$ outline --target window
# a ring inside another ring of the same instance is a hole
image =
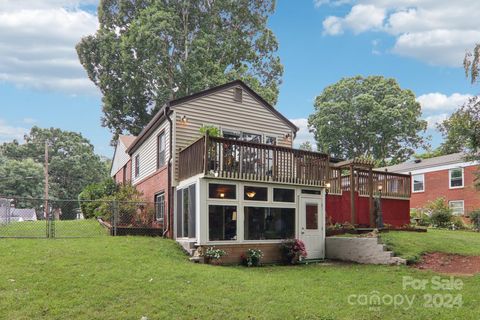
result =
[[[124,167],[123,165],[122,171],[123,177],[122,182],[125,186],[126,182],[127,176],[126,178],[127,172],[127,165],[125,165]]]
[[[449,187],[452,188],[461,188],[464,186],[463,181],[463,168],[457,168],[449,170]]]
[[[244,189],[244,200],[257,201],[267,201],[268,199],[268,188],[264,187],[245,186]]]
[[[140,158],[138,153],[135,157],[135,177],[139,177],[140,173]]]
[[[177,193],[176,212],[177,221],[176,234],[177,238],[196,238],[196,185],[194,184],[182,189],[177,189]]]
[[[295,202],[295,190],[293,189],[273,188],[273,197],[275,202]]]
[[[417,174],[419,175],[414,175],[412,176],[413,180],[413,187],[412,185],[413,190],[411,191],[416,192],[421,192],[425,191],[424,178],[424,174]]]
[[[157,138],[157,169],[158,169],[164,166],[166,161],[166,154],[165,156],[166,145],[165,132],[161,132]]]
[[[318,204],[315,203],[311,204],[307,203],[305,208],[306,210],[306,229],[309,230],[318,230]]]
[[[237,206],[209,205],[209,241],[214,241],[237,240]]]
[[[257,207],[244,207],[245,217],[244,235],[246,240],[266,240],[295,238],[295,208],[279,208]]]
[[[306,194],[321,195],[321,191],[319,190],[318,190],[302,189],[301,192],[302,194]]]
[[[454,201],[449,201],[449,206],[452,211],[453,214],[456,215],[463,215],[464,213],[464,200],[456,200]]]
[[[155,205],[155,216],[157,221],[162,221],[164,220],[165,208],[165,195],[162,191],[162,193],[155,195],[154,199]]]
[[[209,198],[216,199],[236,199],[236,185],[226,184],[222,184],[210,183],[209,186]]]
[[[242,102],[243,94],[243,90],[240,88],[235,88],[234,91],[234,100],[238,102]]]

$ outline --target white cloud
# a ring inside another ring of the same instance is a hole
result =
[[[97,17],[93,14],[83,10],[78,6],[86,4],[95,4],[94,0],[80,1],[67,0],[37,1],[31,0],[27,1],[0,1],[0,64],[0,81],[9,82],[21,87],[29,87],[66,92],[72,94],[98,94],[97,90],[88,78],[78,59],[75,49],[75,45],[83,36],[94,33],[98,27]]]
[[[299,118],[297,119],[290,119],[290,121],[296,125],[299,129],[299,130],[294,141],[294,147],[298,148],[302,143],[308,141],[311,143],[314,150],[316,149],[316,142],[315,142],[313,133],[310,133],[308,127],[308,119],[304,118]]]
[[[427,122],[427,128],[430,129],[436,129],[437,124],[441,123],[449,117],[449,114],[445,113],[441,113],[443,114],[434,115],[426,117],[425,119]]]
[[[316,8],[326,5],[335,6],[339,6],[351,3],[355,0],[314,0],[313,2]]]
[[[33,124],[37,122],[37,120],[33,118],[24,118],[23,121],[23,123],[28,124]]]
[[[2,119],[0,119],[0,143],[7,142],[11,141],[15,139],[19,141],[23,141],[24,136],[28,131],[28,129],[21,127],[16,127],[9,125]]]
[[[397,54],[418,59],[434,65],[460,66],[466,49],[472,49],[480,37],[480,25],[475,13],[480,11],[480,1],[472,0],[434,0],[358,0],[344,17],[329,16],[324,21],[324,34],[333,35],[338,35],[347,30],[357,33],[369,31],[381,31],[396,37],[396,42],[392,51]]]
[[[472,96],[468,94],[455,93],[449,96],[441,93],[436,92],[422,95],[417,97],[417,101],[421,104],[423,111],[430,112],[448,111],[450,112],[455,110],[465,102]]]

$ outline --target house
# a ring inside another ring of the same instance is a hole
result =
[[[281,241],[288,238],[300,238],[305,242],[309,258],[323,258],[324,254],[326,214],[330,223],[349,222],[358,226],[375,226],[374,198],[378,196],[377,186],[384,187],[382,202],[385,222],[401,226],[409,221],[410,176],[373,171],[373,163],[359,159],[346,160],[332,159],[326,154],[293,149],[293,142],[298,128],[242,81],[235,81],[167,102],[136,138],[119,138],[113,162],[112,175],[119,183],[129,178],[132,184],[143,193],[145,199],[156,203],[156,217],[168,236],[175,239],[188,250],[201,246],[218,246],[229,252],[226,262],[237,262],[248,248],[260,248],[265,254],[264,261],[279,260]],[[200,133],[203,126],[217,127],[220,136],[211,136]]]
[[[37,221],[37,216],[34,208],[16,208],[11,206],[11,199],[0,199],[0,223],[22,222],[25,221]]]
[[[468,215],[468,213],[476,209],[480,209],[480,193],[475,187],[476,172],[479,170],[479,162],[465,161],[463,153],[455,153],[448,155],[425,159],[416,159],[392,166],[383,168],[389,172],[394,172],[408,174],[412,174],[411,195],[410,205],[412,209],[418,209],[424,207],[428,202],[443,196],[447,202],[455,215]]]

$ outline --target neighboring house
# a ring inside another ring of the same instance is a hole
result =
[[[410,204],[412,208],[422,208],[430,201],[443,197],[448,203],[454,214],[459,215],[468,215],[469,212],[480,208],[480,193],[475,187],[476,172],[479,170],[479,162],[473,162],[465,161],[463,154],[459,153],[453,154],[426,159],[418,159],[385,168],[389,172],[395,172],[408,174],[412,174],[412,192]]]
[[[142,192],[146,200],[156,202],[156,217],[168,236],[175,239],[189,250],[197,246],[218,246],[229,252],[226,262],[237,262],[247,248],[261,248],[265,254],[265,261],[274,261],[279,259],[281,241],[288,238],[301,238],[306,244],[309,258],[324,258],[324,245],[326,213],[332,223],[348,221],[355,225],[373,226],[373,202],[377,185],[385,185],[382,205],[386,208],[384,218],[387,223],[401,225],[409,222],[409,175],[379,173],[372,171],[372,164],[360,160],[344,161],[332,159],[326,154],[292,149],[297,127],[240,80],[233,82],[167,102],[127,148],[124,135],[119,139],[113,161],[112,174],[118,182],[123,182],[126,171],[133,185]],[[219,129],[221,137],[204,136],[200,132],[201,126],[213,126]],[[345,175],[346,170],[355,174]]]
[[[11,207],[11,201],[7,199],[0,199],[0,223],[22,222],[23,221],[36,221],[37,219],[35,209],[31,208],[21,208],[23,209]]]
[[[111,169],[111,175],[116,182],[125,184],[131,180],[131,164],[130,157],[126,151],[136,138],[137,137],[131,136],[120,135],[117,141],[113,158]]]

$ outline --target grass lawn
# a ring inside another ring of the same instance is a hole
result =
[[[108,235],[108,231],[104,228],[94,219],[84,220],[63,220],[54,222],[55,228],[56,237],[87,237]],[[46,237],[46,220],[41,220],[39,221],[31,221],[15,222],[7,224],[0,224],[0,237],[8,237],[12,236],[19,237]]]
[[[398,255],[403,257],[412,262],[417,261],[423,253],[432,252],[454,253],[464,255],[480,255],[480,233],[476,232],[462,231],[454,231],[433,229],[429,229],[427,233],[393,231],[386,233],[381,233],[381,238],[386,245]]]
[[[429,286],[427,290],[402,289],[402,277],[407,276],[427,280],[431,279],[434,273],[415,270],[405,266],[334,265],[324,264],[289,267],[283,266],[255,268],[235,267],[221,267],[191,264],[173,241],[156,238],[138,237],[99,237],[82,239],[0,239],[0,319],[139,319],[143,316],[153,319],[455,319],[477,319],[480,312],[480,298],[477,291],[480,286],[480,276],[461,278],[465,287],[457,292],[435,291]],[[396,307],[384,304],[377,307],[348,302],[348,296],[373,293],[381,295],[406,295],[415,299],[410,309],[406,303]],[[460,293],[463,297],[463,306],[459,308],[425,308],[423,295],[430,293]],[[457,233],[444,234],[431,232],[419,234],[405,233],[410,236],[440,239],[444,244],[457,237]],[[389,240],[403,242],[402,235],[390,232]],[[472,234],[477,239],[470,246],[478,246],[480,234]],[[468,251],[465,243],[458,249]]]

